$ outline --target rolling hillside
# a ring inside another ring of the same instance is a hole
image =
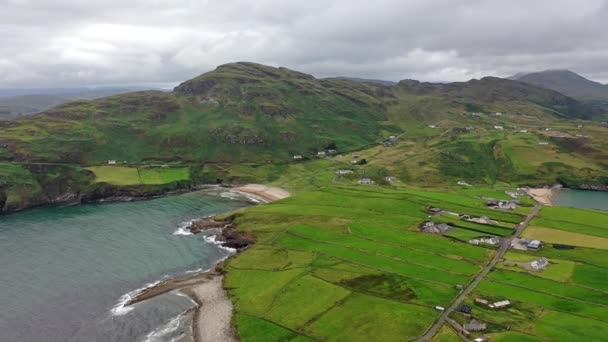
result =
[[[488,184],[499,182],[554,182],[559,177],[594,183],[607,158],[604,127],[580,120],[595,116],[597,110],[557,92],[514,81],[490,77],[467,82],[436,84],[405,80],[394,86],[340,79],[320,79],[292,70],[242,62],[225,65],[178,85],[173,92],[147,91],[122,94],[99,99],[74,101],[33,116],[0,123],[0,195],[5,208],[19,208],[68,199],[99,198],[129,194],[145,195],[203,183],[273,180],[283,174],[295,155],[302,155],[303,160],[317,158],[317,151],[336,150],[341,153],[357,150],[373,151],[381,141],[391,135],[400,136],[398,147],[370,159],[370,164],[395,172],[416,185],[426,186],[461,178]],[[551,143],[552,157],[538,164],[528,156],[542,152],[538,144],[546,140]],[[165,168],[187,168],[187,172],[152,171],[157,182],[142,174],[161,166]],[[580,134],[580,139],[564,140],[543,132],[550,127],[573,138]],[[530,133],[517,139],[511,136],[522,128]],[[111,159],[119,165],[98,168]]]

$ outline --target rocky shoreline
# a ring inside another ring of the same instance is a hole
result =
[[[190,297],[198,306],[193,310],[191,339],[196,342],[231,342],[236,340],[231,323],[233,306],[223,287],[223,271],[221,266],[222,260],[211,270],[185,277],[172,278],[161,282],[153,287],[147,288],[133,296],[124,306],[130,306],[169,292],[178,291]],[[216,239],[222,247],[234,249],[237,254],[246,249],[255,242],[255,236],[250,233],[237,231],[235,220],[236,216],[232,215],[220,220],[215,216],[201,218],[192,222],[186,229],[192,234],[196,234],[208,231],[218,231]],[[289,193],[283,189],[255,184],[250,184],[245,186],[234,188],[231,191],[255,196],[267,203],[288,197]]]

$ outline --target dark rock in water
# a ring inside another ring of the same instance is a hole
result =
[[[217,221],[213,216],[208,218],[202,218],[193,222],[188,228],[193,234],[196,234],[206,230],[213,229],[224,229],[232,226],[232,221]]]
[[[234,228],[230,228],[224,230],[221,236],[220,235],[217,239],[222,242],[222,246],[239,250],[243,249],[254,243],[254,239],[251,235],[244,233],[237,232]]]
[[[194,234],[202,232],[206,230],[215,229],[219,229],[223,232],[217,237],[217,241],[221,242],[223,247],[233,248],[238,250],[242,250],[250,245],[255,241],[252,234],[248,233],[241,233],[236,230],[232,219],[230,218],[224,221],[219,221],[212,217],[202,218],[193,222],[188,229]]]

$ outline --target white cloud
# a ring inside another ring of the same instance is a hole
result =
[[[100,2],[80,0],[0,0],[0,86],[5,87],[18,86],[37,87],[103,84],[174,83],[190,78],[226,62],[249,61],[283,66],[321,76],[347,75],[395,80],[410,78],[432,81],[457,81],[489,75],[506,76],[517,72],[555,68],[569,68],[595,79],[606,81],[608,77],[605,62],[608,58],[608,41],[603,37],[608,30],[608,6],[605,0],[574,2],[567,0],[505,1],[465,0],[377,0],[373,2],[345,0],[276,1],[270,0],[155,0],[107,0]]]

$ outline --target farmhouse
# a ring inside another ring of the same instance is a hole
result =
[[[294,155],[293,158],[295,160],[299,160],[303,159],[303,156],[298,154],[299,155]]]
[[[520,250],[526,251],[528,248],[528,244],[530,241],[530,240],[523,238],[514,238],[511,243],[511,247],[515,249]]]
[[[471,185],[464,181],[459,181],[458,180],[457,185],[463,186],[467,186],[470,187]]]
[[[432,207],[428,209],[428,212],[433,214],[437,214],[442,212],[442,209],[440,208]]]
[[[548,145],[548,142],[538,142],[538,145]]]
[[[429,128],[433,128],[434,129],[439,127],[436,125],[428,125]]]
[[[519,133],[528,133],[528,130],[526,129],[522,129],[524,130],[520,130]]]
[[[358,183],[362,185],[371,185],[375,184],[375,182],[369,178],[364,178],[360,179]]]
[[[351,153],[351,157],[355,158],[359,158],[360,155],[356,153]]]
[[[493,127],[497,130],[504,130],[504,127],[500,125],[496,125]]]
[[[473,217],[466,219],[468,221],[477,223],[493,225],[497,225],[498,223],[497,221],[493,220],[486,216],[481,216],[483,217]]]
[[[548,259],[545,257],[540,257],[542,258],[532,261],[530,265],[533,269],[538,271],[539,270],[544,269],[548,264]]]
[[[400,180],[396,177],[392,176],[389,176],[385,177],[385,180],[390,183],[399,182]]]
[[[327,149],[327,153],[332,154],[332,155],[337,153],[337,150],[333,149],[329,149],[328,151]]]
[[[472,341],[477,342],[487,342],[488,340],[488,338],[486,337],[482,337],[484,336],[476,338]]]
[[[494,209],[507,210],[511,210],[515,209],[519,206],[520,202],[519,200],[512,200],[508,201],[500,200],[492,200],[494,199],[486,201],[486,206],[487,206]]]
[[[494,237],[480,237],[482,238],[472,239],[467,242],[474,245],[486,244],[494,246],[500,243],[500,241],[498,238]]]
[[[341,175],[351,174],[355,172],[353,170],[345,169],[341,169],[336,171],[336,174]]]
[[[478,322],[478,321],[474,319],[469,322],[471,323],[467,323],[462,327],[468,331],[482,331],[486,330],[487,325],[484,323]]]
[[[436,224],[430,221],[425,223],[424,224],[421,228],[422,231],[427,233],[436,234],[443,234],[450,230],[451,226],[447,224],[444,223]]]
[[[508,300],[504,300],[502,301],[496,302],[488,305],[488,307],[492,308],[493,309],[500,309],[505,308],[511,305],[510,301]]]
[[[116,160],[109,160],[107,161],[108,165],[115,165],[117,163]]]
[[[541,243],[539,240],[532,240],[528,242],[527,247],[529,249],[536,250],[540,249]]]

